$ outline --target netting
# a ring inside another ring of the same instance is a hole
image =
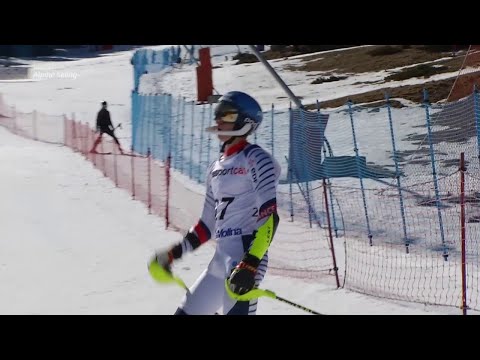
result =
[[[4,126],[16,134],[36,140],[56,144],[64,144],[64,121],[65,117],[62,115],[51,115],[42,113],[35,111],[28,113],[18,111],[13,107],[6,104],[3,99],[2,94],[0,94],[0,125]]]
[[[372,295],[424,303],[457,306],[461,306],[461,222],[459,198],[460,190],[460,154],[465,153],[468,174],[479,174],[478,140],[479,132],[475,98],[479,95],[475,93],[459,101],[433,106],[426,104],[413,108],[393,109],[388,106],[373,108],[346,106],[341,110],[330,113],[326,135],[333,152],[321,162],[324,166],[309,174],[311,189],[320,186],[320,179],[327,174],[331,181],[330,191],[343,214],[342,223],[345,232],[346,250],[346,287]],[[478,225],[475,221],[479,203],[478,182],[472,177],[466,184],[467,278],[470,295],[467,306],[479,310],[478,295]],[[318,195],[310,191],[309,202],[313,203]],[[312,151],[319,153],[314,147],[306,147]],[[298,138],[299,144],[306,139]]]

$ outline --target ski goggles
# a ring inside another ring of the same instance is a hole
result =
[[[215,111],[214,116],[215,114],[215,120],[220,120],[227,123],[235,123],[238,117],[238,110],[232,106],[227,103],[221,103],[216,107]]]

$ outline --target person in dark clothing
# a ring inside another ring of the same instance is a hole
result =
[[[114,133],[114,129],[113,125],[111,121],[110,113],[107,109],[107,102],[103,100],[102,105],[102,109],[98,112],[96,122],[96,132],[100,133],[95,141],[93,146],[90,152],[92,153],[96,153],[96,147],[98,146],[102,139],[103,134],[105,133],[112,137],[118,146],[120,153],[124,154],[118,139]]]

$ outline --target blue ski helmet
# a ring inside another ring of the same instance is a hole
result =
[[[238,91],[232,91],[223,95],[219,100],[219,102],[215,108],[215,119],[230,116],[230,121],[234,122],[234,126],[233,131],[229,132],[212,131],[218,134],[237,136],[244,136],[253,133],[261,123],[263,119],[263,112],[258,102],[248,94]]]

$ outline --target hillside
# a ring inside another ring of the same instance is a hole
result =
[[[313,80],[312,84],[320,84],[324,82],[333,82],[346,79],[355,74],[378,72],[385,71],[385,76],[381,89],[350,96],[344,96],[321,103],[326,107],[337,107],[343,105],[350,99],[357,103],[372,103],[377,106],[384,101],[386,91],[393,98],[401,98],[416,103],[423,102],[422,91],[425,87],[428,91],[432,102],[446,101],[456,77],[440,80],[429,80],[433,75],[457,72],[461,68],[467,46],[454,47],[450,45],[437,45],[433,46],[421,45],[376,45],[368,47],[358,47],[309,55],[303,57],[300,63],[284,67],[288,71],[323,72],[327,74]],[[274,59],[285,58],[284,55],[295,56],[300,54],[286,48],[283,52],[270,50],[263,53],[267,59]],[[390,85],[395,81],[408,80],[414,78],[422,78],[426,80],[423,84],[407,85],[398,87]],[[396,106],[401,106],[400,102],[395,102]],[[379,85],[379,81],[375,81],[375,85]]]
[[[297,50],[292,46],[279,51],[276,45],[270,45],[262,53],[270,64],[307,108],[316,108],[318,101],[322,108],[336,108],[343,105],[350,99],[355,103],[367,106],[379,106],[384,102],[386,93],[392,100],[393,106],[401,107],[410,103],[417,104],[423,102],[423,90],[427,89],[431,103],[445,102],[450,95],[453,85],[464,63],[467,46],[435,45],[366,45],[315,52],[308,51],[300,44]],[[214,94],[221,94],[233,88],[254,94],[262,105],[268,107],[274,104],[276,108],[288,108],[289,98],[246,45],[201,45],[211,49],[213,73]],[[184,64],[174,69],[142,76],[141,91],[145,93],[156,93],[165,92],[186,97],[191,100],[197,99],[197,83],[195,67]],[[469,91],[473,88],[468,84]]]

